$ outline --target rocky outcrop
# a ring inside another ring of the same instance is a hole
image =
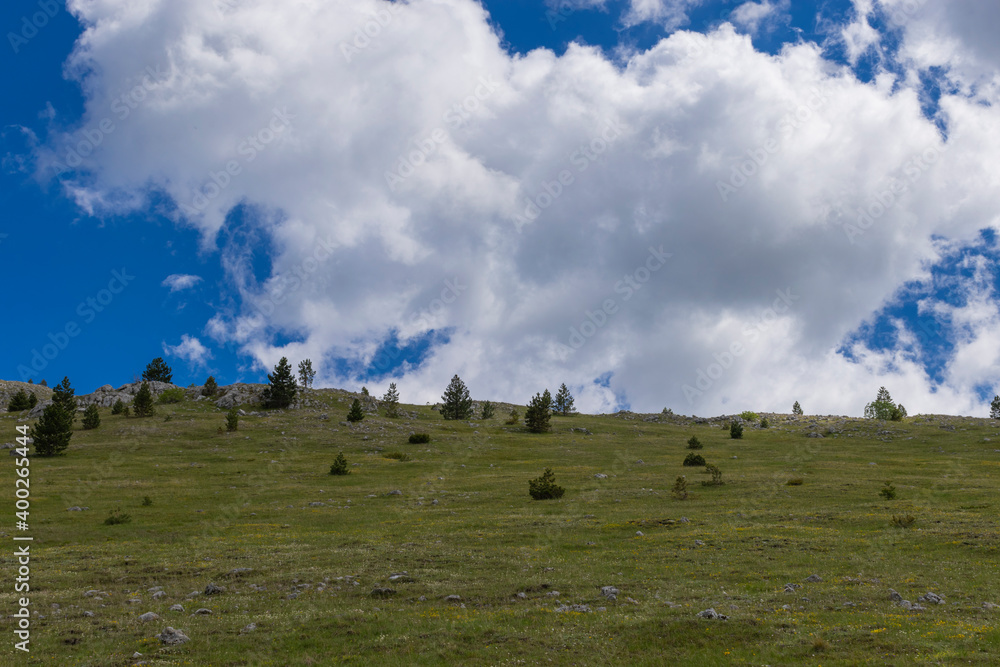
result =
[[[39,385],[16,381],[0,381],[0,410],[5,411],[10,401],[18,391],[23,390],[28,393],[32,393],[37,397],[40,404],[51,399],[52,391],[50,388]]]
[[[111,407],[118,399],[129,405],[138,392],[142,382],[134,382],[114,388],[110,385],[103,385],[92,393],[76,397],[78,408],[84,408],[94,403],[99,407]],[[168,389],[179,388],[171,383],[152,381],[148,383],[151,392],[155,398]]]
[[[219,392],[220,396],[214,402],[217,407],[227,409],[235,406],[251,404],[258,405],[261,403],[263,391],[268,386],[264,384],[251,384],[237,383],[219,388]]]

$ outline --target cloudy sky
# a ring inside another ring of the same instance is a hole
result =
[[[298,0],[38,0],[4,5],[1,254],[6,274],[2,378],[57,381],[67,374],[79,393],[129,381],[156,355],[168,359],[178,383],[260,381],[281,356],[313,359],[319,385],[381,392],[395,380],[405,403],[434,401],[457,372],[475,397],[524,403],[539,390],[569,384],[584,412],[629,409],[709,415],[751,410],[788,412],[797,399],[808,413],[860,415],[882,384],[911,412],[987,415],[989,399],[1000,390],[997,228],[1000,224],[1000,43],[994,38],[1000,6],[979,0],[728,1],[724,0]]]

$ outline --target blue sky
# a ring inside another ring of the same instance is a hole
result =
[[[996,259],[998,53],[988,29],[991,9],[967,0],[945,6],[897,1],[519,0],[308,3],[294,16],[281,3],[43,2],[3,6],[2,224],[0,245],[10,282],[0,378],[56,381],[68,375],[79,393],[132,380],[152,357],[165,356],[178,383],[262,381],[279,356],[314,359],[324,386],[383,388],[396,380],[406,401],[434,401],[457,371],[478,398],[523,402],[540,389],[569,383],[584,411],[635,410],[710,414],[748,409],[786,411],[798,399],[808,411],[857,414],[883,383],[914,412],[983,413],[1000,384]]]

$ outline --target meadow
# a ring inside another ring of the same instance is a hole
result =
[[[13,622],[5,611],[2,664],[89,665],[665,665],[992,665],[1000,645],[1000,543],[995,523],[1000,482],[1000,426],[986,419],[918,415],[899,422],[769,414],[770,429],[748,426],[742,439],[730,439],[727,420],[635,414],[553,417],[551,433],[535,434],[505,423],[504,409],[493,420],[445,421],[429,406],[402,406],[407,414],[395,420],[372,414],[354,426],[344,421],[352,393],[313,389],[304,408],[246,415],[235,433],[224,432],[225,412],[206,401],[158,405],[155,418],[125,418],[101,409],[101,428],[83,432],[78,421],[65,456],[31,459],[32,627],[30,656],[13,649]],[[528,482],[549,467],[566,494],[558,500],[535,501],[528,495]],[[704,467],[682,467],[692,434],[705,445],[697,453],[722,470],[724,485],[708,486]],[[167,625],[184,632],[191,641],[167,646],[156,637]],[[17,415],[3,416],[0,441],[15,442]],[[328,471],[339,451],[348,459],[350,475],[333,477]],[[670,491],[681,474],[688,480],[688,499],[677,500]],[[11,583],[17,568],[10,545],[2,558]],[[15,610],[13,584],[2,587],[3,609]],[[891,598],[891,590],[924,609],[907,609]],[[429,433],[429,444],[408,444],[410,433]],[[3,476],[14,515],[13,472]],[[879,495],[887,480],[896,488],[895,500]],[[125,523],[104,524],[111,512],[130,517]],[[909,528],[893,524],[893,517],[914,517]],[[711,607],[726,620],[697,617]],[[944,603],[918,602],[929,591]],[[12,542],[12,519],[0,537]],[[206,596],[209,583],[225,590]]]

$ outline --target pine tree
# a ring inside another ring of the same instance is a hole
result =
[[[792,408],[792,414],[795,415],[803,415],[803,411],[798,401],[795,401]]]
[[[299,381],[302,387],[307,389],[312,387],[313,381],[316,373],[313,369],[311,360],[309,358],[299,362],[298,371]]]
[[[53,403],[60,406],[68,416],[71,424],[75,421],[76,415],[77,403],[74,395],[75,391],[71,386],[68,377],[64,377],[62,382],[53,389],[53,394],[52,399]]]
[[[348,467],[348,463],[342,452],[340,452],[331,466],[330,471],[330,475],[346,475],[350,474]]]
[[[229,409],[226,418],[226,428],[227,432],[234,432],[238,430],[239,414],[235,405]]]
[[[489,400],[485,400],[481,405],[481,418],[484,420],[490,419],[494,416],[495,408],[493,404]]]
[[[297,392],[296,383],[292,373],[290,365],[286,357],[282,357],[274,368],[273,374],[268,374],[269,387],[265,388],[262,397],[263,408],[287,408],[294,400]]]
[[[471,419],[473,414],[472,405],[473,403],[468,390],[463,382],[456,373],[453,377],[450,383],[442,397],[443,404],[440,412],[442,417],[447,420],[460,420]]]
[[[38,399],[37,395],[33,393],[28,393],[28,409],[32,409],[38,404]]]
[[[61,453],[68,447],[72,434],[72,419],[60,404],[53,403],[46,407],[38,421],[31,429],[31,436],[34,440],[35,452],[40,456],[53,456]]]
[[[148,381],[156,381],[168,383],[172,383],[172,370],[161,357],[157,357],[148,364],[142,375],[142,379]]]
[[[150,417],[155,415],[155,410],[153,397],[147,381],[143,381],[137,393],[133,398],[132,405],[133,410],[136,417]]]
[[[525,423],[529,431],[535,433],[542,433],[550,430],[550,417],[551,419],[550,407],[552,402],[550,392],[546,389],[543,394],[537,394],[533,397],[528,406],[525,413]]]
[[[132,408],[136,417],[150,417],[155,415],[155,410],[153,397],[147,381],[143,381],[138,391],[132,401]]]
[[[125,405],[121,399],[117,399],[112,406],[111,415],[118,415],[123,413],[125,409]]]
[[[386,415],[391,418],[399,417],[399,394],[395,383],[390,383],[389,388],[383,397],[382,401],[386,408]]]
[[[875,401],[866,405],[865,410],[865,418],[883,420],[890,420],[897,408],[890,395],[887,389],[884,386],[879,389]]]
[[[359,399],[355,398],[352,403],[349,412],[347,416],[347,420],[352,423],[360,421],[364,419],[365,415]]]
[[[519,423],[520,419],[519,413],[516,408],[512,408],[510,412],[507,421],[504,423],[507,425],[515,425]]]
[[[1000,419],[1000,395],[996,395],[991,403],[991,408],[990,415],[991,419]]]
[[[215,396],[219,388],[217,382],[213,376],[209,376],[206,380],[203,386],[202,391],[202,395],[207,397],[211,397]]]
[[[362,386],[361,391],[362,395],[367,397],[370,396],[369,390],[368,390],[366,386]]]
[[[555,398],[555,406],[554,410],[563,416],[567,416],[575,412],[574,407],[574,399],[564,382],[560,387]]]
[[[23,410],[30,409],[30,400],[27,392],[23,389],[19,389],[11,399],[7,407],[8,412],[18,412]]]
[[[85,430],[90,430],[98,428],[101,422],[100,415],[96,404],[90,404],[85,410],[83,416],[82,425]]]
[[[40,386],[47,387],[47,382],[44,378],[39,382]]]
[[[553,471],[549,468],[545,468],[542,475],[536,479],[529,480],[529,493],[533,499],[537,500],[554,499],[558,499],[564,495],[564,489],[556,484]]]

